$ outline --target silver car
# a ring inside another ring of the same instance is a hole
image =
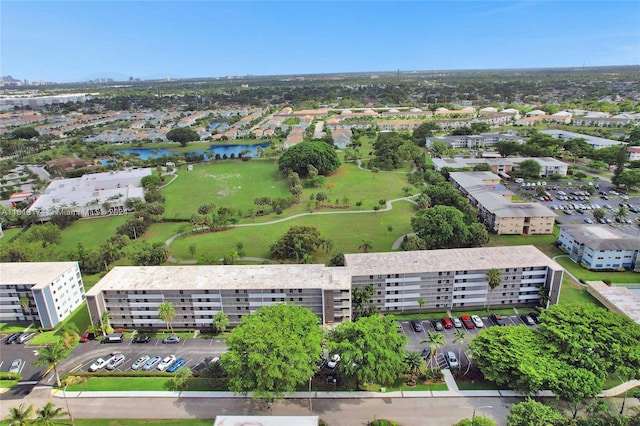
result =
[[[132,365],[131,368],[133,370],[137,370],[143,367],[145,364],[150,358],[149,356],[145,355],[136,360]]]
[[[147,371],[152,369],[156,367],[162,360],[163,359],[159,356],[154,356],[147,361],[142,368],[143,371]]]
[[[117,354],[110,360],[106,366],[107,371],[108,370],[113,370],[122,364],[125,360],[125,356],[122,354]]]
[[[459,366],[459,364],[455,354],[453,354],[455,353],[450,351],[446,353],[446,357],[447,363],[448,363],[450,368],[454,368]]]
[[[23,360],[21,359],[17,359],[12,362],[12,363],[9,370],[9,373],[16,374],[14,373],[19,373],[23,365]]]

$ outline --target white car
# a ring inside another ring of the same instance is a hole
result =
[[[17,359],[12,362],[12,363],[9,370],[9,373],[16,374],[14,373],[19,373],[23,365],[23,360],[21,359]]]
[[[136,360],[132,365],[131,368],[133,370],[137,370],[144,366],[146,362],[150,359],[150,357],[146,355],[144,355]]]
[[[122,354],[118,354],[111,358],[111,360],[107,363],[106,368],[108,370],[113,370],[125,362],[125,356]]]
[[[474,314],[471,318],[474,324],[477,328],[483,328],[484,326],[484,324],[482,320],[479,316],[475,315]]]
[[[341,359],[339,354],[334,354],[327,363],[327,367],[331,369],[333,369],[336,367],[340,360]]]
[[[454,368],[459,366],[459,364],[455,354],[454,353],[454,352],[449,351],[450,352],[447,352],[445,358],[446,356],[447,364],[448,362],[450,368]]]
[[[98,358],[89,368],[89,372],[95,372],[105,367],[108,363],[108,361],[103,358]]]
[[[158,369],[156,370],[162,371],[166,370],[170,365],[174,363],[176,359],[176,355],[170,355],[165,358],[160,362],[156,368]]]

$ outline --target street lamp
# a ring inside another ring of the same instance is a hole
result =
[[[479,410],[485,408],[493,408],[493,406],[488,405],[482,406],[476,408],[474,406],[473,413],[471,421],[471,426],[474,426],[474,422],[476,410]]]
[[[311,415],[312,413],[312,398],[311,394],[312,382],[312,377],[314,376],[310,376],[309,381],[309,410]]]

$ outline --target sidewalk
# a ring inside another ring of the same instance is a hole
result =
[[[476,397],[524,397],[524,395],[512,390],[476,390],[460,391],[454,381],[452,386],[448,381],[454,379],[448,369],[450,380],[443,371],[447,384],[450,390],[446,391],[410,391],[376,392],[357,391],[351,392],[328,392],[324,391],[298,392],[284,396],[283,399],[347,399],[352,398],[356,399],[365,398],[430,398],[457,397],[461,398]],[[124,398],[145,397],[168,398],[251,398],[250,394],[245,396],[226,391],[104,391],[97,392],[92,391],[66,391],[66,398],[93,398],[97,397],[108,398]],[[605,391],[597,396],[603,398],[618,396],[631,389],[640,386],[640,380],[633,380]],[[51,393],[52,397],[65,398],[64,391],[52,388]],[[537,397],[547,397],[551,398],[555,396],[550,390],[538,392]]]

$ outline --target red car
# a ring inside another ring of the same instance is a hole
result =
[[[444,328],[449,329],[453,328],[453,323],[450,318],[446,317],[445,317],[441,320],[444,326]]]
[[[94,340],[95,338],[95,334],[90,332],[91,331],[87,330],[81,335],[80,340],[80,342],[86,342],[89,340]]]
[[[459,318],[462,320],[462,321],[465,327],[465,328],[470,329],[476,328],[470,316],[466,315],[464,315]]]

